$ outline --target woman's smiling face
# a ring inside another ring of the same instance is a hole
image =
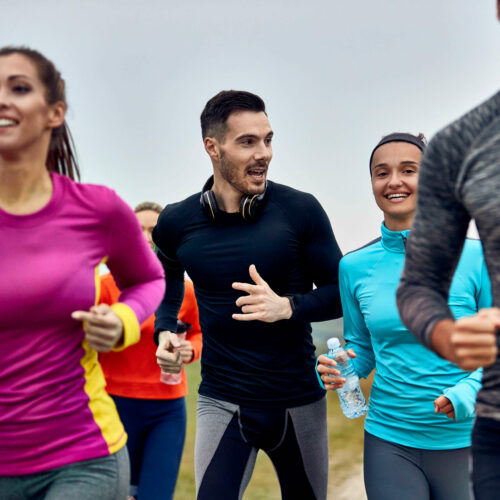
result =
[[[49,106],[47,99],[47,91],[39,76],[35,64],[27,57],[17,53],[0,57],[0,154],[20,152],[24,149],[34,147],[47,147],[53,129],[64,122],[65,106],[61,101]]]
[[[383,212],[386,225],[389,229],[400,230],[404,225],[407,230],[411,225],[416,210],[418,183],[418,174],[422,153],[418,147],[412,144],[404,142],[389,142],[376,149],[373,155],[371,170],[372,188],[376,203]]]

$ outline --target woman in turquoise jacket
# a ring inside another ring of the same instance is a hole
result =
[[[377,204],[384,214],[381,237],[344,256],[340,263],[340,289],[344,318],[344,333],[346,344],[359,376],[366,377],[376,368],[365,425],[364,472],[365,486],[369,500],[466,500],[470,498],[469,475],[469,451],[476,393],[480,387],[481,371],[466,372],[422,346],[401,323],[396,305],[396,291],[404,264],[406,242],[416,209],[418,170],[425,144],[423,136],[395,133],[383,138],[373,150],[370,160],[370,170],[373,192]],[[491,304],[490,285],[479,240],[470,240],[466,242],[450,291],[449,305],[456,317],[470,315]],[[317,368],[321,384],[327,390],[340,388],[345,380],[337,376],[333,360],[320,355]]]

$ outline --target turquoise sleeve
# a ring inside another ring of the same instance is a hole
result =
[[[366,378],[375,367],[375,358],[372,346],[371,337],[370,333],[366,325],[357,300],[354,294],[354,288],[349,278],[349,271],[346,267],[344,260],[342,260],[340,265],[339,276],[339,284],[343,313],[344,329],[345,349],[352,348],[357,357],[352,360],[356,371],[359,377]]]
[[[454,386],[443,391],[444,396],[448,398],[453,405],[455,413],[455,419],[458,421],[473,417],[475,415],[474,410],[477,394],[481,387],[482,371],[482,367],[462,379]],[[482,263],[480,273],[480,279],[476,293],[477,309],[491,307],[492,300],[491,293],[491,285],[483,256],[481,251]]]
[[[318,363],[318,359],[317,357],[315,367],[315,371],[319,384],[320,385],[322,389],[326,391],[323,381],[322,381],[319,373],[317,369]],[[326,352],[325,355],[327,355]]]
[[[491,285],[488,273],[485,262],[483,257],[481,269],[481,280],[476,299],[477,301],[478,310],[482,308],[488,308],[492,306]]]
[[[454,386],[444,390],[443,393],[451,402],[454,408],[456,421],[459,421],[474,417],[474,410],[477,393],[481,387],[482,369],[480,368],[467,376],[461,380]]]

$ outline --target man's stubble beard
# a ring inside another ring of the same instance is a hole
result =
[[[265,185],[256,193],[252,192],[248,192],[247,183],[238,180],[238,174],[241,173],[244,177],[246,173],[246,168],[241,170],[234,166],[234,164],[227,159],[225,152],[221,150],[220,155],[220,173],[222,178],[235,189],[240,192],[244,196],[248,195],[261,194],[265,189]]]

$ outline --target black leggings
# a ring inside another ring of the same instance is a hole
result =
[[[368,500],[468,500],[472,498],[469,476],[470,448],[463,448],[447,450],[426,450],[408,447],[389,442],[365,432],[364,457],[364,479]]]
[[[473,479],[475,500],[494,500],[500,498],[500,421],[487,418],[477,417],[474,427],[472,437],[473,472],[472,477]]]
[[[200,396],[198,403],[197,430],[195,453],[195,463],[198,500],[237,500],[241,498],[252,474],[258,449],[265,451],[275,467],[281,487],[282,498],[288,500],[324,500],[326,496],[328,469],[328,439],[326,429],[326,399],[301,407],[284,409],[254,408],[242,407],[234,404]]]

